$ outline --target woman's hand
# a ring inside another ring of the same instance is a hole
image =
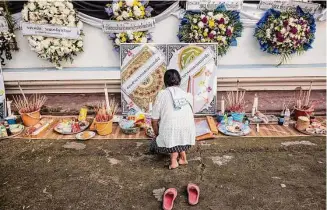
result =
[[[158,136],[159,134],[159,120],[156,120],[152,119],[151,124],[152,122],[152,126],[155,136]]]

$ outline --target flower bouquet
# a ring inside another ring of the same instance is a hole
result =
[[[50,0],[29,0],[24,6],[22,13],[22,17],[24,21],[37,24],[50,24],[71,27],[77,27],[81,30],[83,27],[83,23],[78,20],[77,15],[75,11],[72,3],[68,0],[48,1]],[[47,60],[52,63],[58,68],[62,68],[62,64],[61,64],[64,60],[73,62],[74,58],[79,52],[83,52],[83,41],[81,35],[79,39],[73,40],[75,39],[56,38],[40,36],[29,36],[28,39],[29,44],[32,50],[36,52],[40,58]]]
[[[271,54],[276,54],[281,56],[281,59],[278,65],[280,65],[290,58],[291,55],[295,53],[300,54],[310,49],[315,37],[316,26],[315,21],[313,15],[308,13],[304,13],[300,7],[298,7],[294,13],[293,11],[281,12],[271,9],[267,10],[264,15],[256,25],[255,33],[254,35],[258,40],[262,50],[267,52]]]
[[[223,5],[218,7],[215,11],[196,12],[192,11],[187,11],[181,21],[179,29],[178,37],[181,42],[190,43],[218,43],[218,55],[222,56],[225,54],[230,46],[236,46],[237,43],[236,38],[241,36],[243,28],[242,24],[240,20],[239,12],[235,11],[227,11]]]
[[[154,9],[148,5],[148,1],[130,0],[122,1],[124,0],[115,0],[111,3],[106,5],[105,10],[111,20],[122,21],[128,20],[129,21],[134,20],[138,20],[147,18],[151,17],[151,13]],[[135,32],[131,31],[126,31],[128,32],[114,33],[109,34],[109,38],[114,42],[114,47],[116,51],[119,51],[119,47],[121,43],[146,43],[152,40],[151,34],[147,31],[139,31]]]

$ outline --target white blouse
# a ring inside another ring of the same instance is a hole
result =
[[[173,90],[186,98],[189,101],[190,105],[186,105],[181,107],[181,109],[175,109],[173,103],[172,97],[167,89],[160,91],[155,102],[152,113],[152,119],[159,120],[159,134],[156,140],[158,147],[170,148],[181,145],[194,145],[196,136],[195,129],[195,125],[194,121],[193,112],[191,106],[193,102],[193,96],[189,93],[184,92],[183,90],[177,87],[168,87],[175,89]]]

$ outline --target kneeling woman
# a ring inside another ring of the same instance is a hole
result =
[[[151,146],[151,150],[160,153],[170,153],[171,160],[169,169],[177,168],[178,166],[187,164],[186,152],[191,146],[195,144],[195,126],[192,108],[193,96],[189,93],[187,93],[180,88],[179,87],[181,80],[181,78],[178,71],[173,69],[165,71],[164,80],[166,88],[159,93],[155,102],[152,113],[152,124],[156,137]]]

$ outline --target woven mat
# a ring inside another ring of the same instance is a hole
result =
[[[259,132],[256,132],[256,125],[250,125],[252,130],[250,134],[243,137],[285,137],[304,136],[308,136],[296,130],[293,125],[286,126],[282,126],[271,124],[261,124],[260,127]],[[117,123],[113,123],[113,130],[112,134],[105,136],[101,136],[97,135],[92,139],[100,139],[115,140],[119,139],[124,140],[128,139],[133,140],[145,140],[150,138],[145,135],[145,131],[141,130],[138,134],[132,135],[127,135],[123,133]],[[54,139],[58,140],[61,139],[65,139],[69,140],[76,139],[74,135],[63,135],[56,132],[53,129],[57,123],[55,123],[50,127],[40,136],[36,137],[32,137],[24,135],[24,133],[12,138],[19,139]],[[57,122],[61,119],[71,117],[71,116],[64,117],[44,116],[45,117],[49,117],[54,118]],[[221,133],[220,133],[214,138],[222,138],[229,137]],[[322,122],[327,119],[324,117],[319,117],[315,120]]]

